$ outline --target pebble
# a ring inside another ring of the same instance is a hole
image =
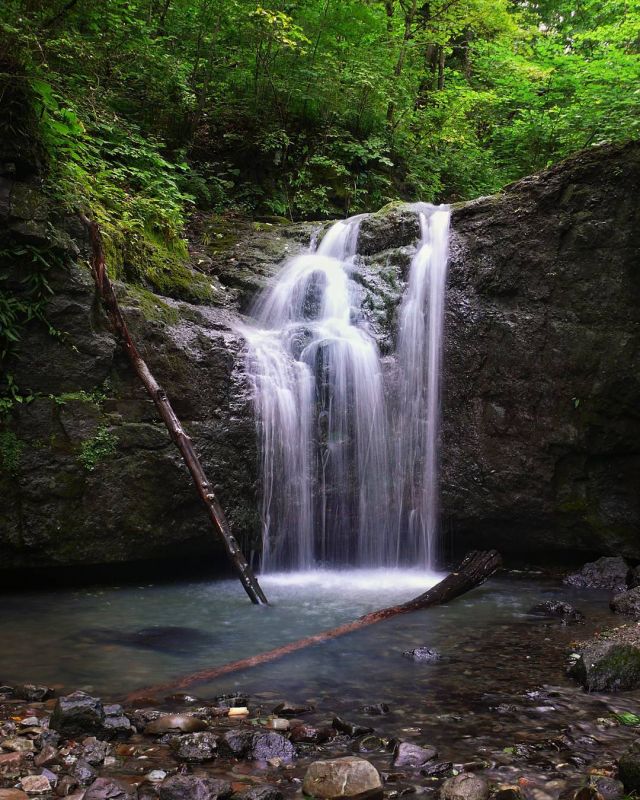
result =
[[[29,794],[42,794],[50,792],[52,788],[49,778],[44,775],[30,775],[22,778],[20,782],[23,790]]]

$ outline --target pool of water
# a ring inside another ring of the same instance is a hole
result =
[[[565,676],[566,659],[574,641],[618,622],[609,609],[607,592],[576,590],[541,575],[506,573],[448,605],[397,617],[259,667],[229,675],[213,683],[191,687],[190,691],[205,699],[229,692],[247,693],[260,714],[283,699],[317,706],[313,721],[329,723],[334,714],[373,725],[380,734],[435,744],[443,757],[455,760],[486,758],[498,770],[509,770],[510,748],[521,744],[540,749],[539,758],[550,776],[563,769],[567,754],[548,741],[570,730],[583,761],[601,757],[631,734],[630,730],[603,724],[615,711],[638,711],[640,695],[634,692],[617,696],[587,695]],[[266,608],[252,607],[236,581],[201,582],[2,595],[0,680],[41,682],[61,688],[82,688],[108,698],[261,652],[419,594],[439,579],[437,575],[417,572],[363,571],[272,575],[261,580],[273,606]],[[580,608],[587,617],[586,625],[567,627],[526,613],[537,601],[561,598]],[[417,664],[401,654],[421,645],[439,649],[443,659],[435,664]],[[390,713],[373,719],[362,712],[362,706],[373,703],[387,703]]]

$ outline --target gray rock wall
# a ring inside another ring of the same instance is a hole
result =
[[[523,556],[555,551],[640,554],[639,224],[637,210],[640,146],[592,149],[543,174],[524,180],[497,195],[454,208],[447,306],[442,481],[444,533],[459,547],[492,545]],[[0,216],[7,239],[55,244],[67,265],[51,274],[54,293],[47,317],[65,336],[53,340],[39,322],[28,326],[11,369],[18,384],[37,393],[37,399],[18,410],[0,438],[4,466],[0,471],[0,569],[61,564],[114,562],[201,554],[223,561],[184,466],[118,346],[94,296],[83,231],[71,220],[58,220],[42,204],[36,177],[6,174],[0,192]],[[250,551],[257,538],[257,447],[248,380],[243,372],[242,340],[233,328],[255,293],[284,257],[302,248],[314,226],[271,227],[239,225],[222,248],[206,248],[195,236],[192,248],[218,289],[221,306],[196,306],[123,286],[119,290],[136,341],[194,439],[238,537]],[[394,343],[395,316],[417,232],[415,218],[399,205],[368,218],[361,235],[362,263],[354,276],[362,293],[362,313],[369,319],[389,362]],[[2,268],[16,281],[9,261]]]

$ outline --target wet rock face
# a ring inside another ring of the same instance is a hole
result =
[[[442,465],[443,514],[460,547],[488,545],[507,552],[583,551],[640,556],[640,504],[636,481],[640,466],[640,423],[637,413],[640,397],[640,354],[637,253],[640,246],[639,213],[636,200],[640,176],[640,145],[593,148],[545,172],[514,184],[499,196],[483,198],[453,209],[446,325]]]
[[[640,248],[637,189],[640,173],[640,145],[593,148],[560,165],[511,186],[498,196],[476,200],[453,208],[445,340],[442,451],[442,515],[457,548],[495,546],[506,553],[599,552],[640,558],[638,474],[640,470],[640,362],[637,252]],[[39,177],[32,172],[2,178],[7,203],[0,202],[0,223],[16,240],[51,246],[48,222],[55,221],[55,246],[65,264],[49,276],[54,293],[46,316],[66,336],[56,341],[37,322],[26,329],[12,370],[17,383],[39,397],[19,409],[9,428],[17,447],[17,464],[0,470],[0,569],[204,555],[213,562],[217,546],[185,467],[116,341],[95,299],[92,277],[81,260],[87,256],[86,235],[76,219],[56,220],[41,194]],[[216,304],[206,308],[124,287],[118,289],[134,338],[192,437],[237,536],[247,550],[258,546],[258,453],[250,383],[244,369],[244,344],[235,327],[255,296],[285,258],[306,248],[316,225],[248,226],[205,252],[203,231],[191,232],[198,262],[216,287]],[[396,316],[418,232],[416,213],[398,204],[363,219],[359,240],[360,259],[352,273],[357,308],[376,336],[393,385]]]

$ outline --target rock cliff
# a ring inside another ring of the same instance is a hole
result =
[[[640,228],[637,205],[640,170],[640,145],[593,148],[558,166],[506,188],[501,194],[454,207],[447,304],[442,456],[442,508],[445,537],[459,548],[490,545],[524,556],[557,552],[618,553],[640,559]],[[53,339],[40,322],[28,325],[10,367],[16,382],[36,396],[4,422],[0,440],[0,569],[80,563],[98,563],[201,554],[221,559],[194,489],[152,406],[135,379],[95,299],[83,231],[73,219],[59,218],[41,199],[38,175],[5,162],[0,180],[0,220],[4,225],[2,270],[10,285],[19,286],[20,274],[9,253],[16,242],[46,246],[59,255],[60,266],[49,275],[53,293],[46,316],[62,336]],[[204,236],[207,220],[199,220],[192,230],[193,263],[211,279],[216,305],[198,306],[133,287],[118,287],[136,341],[195,441],[236,532],[249,551],[257,546],[257,447],[249,381],[243,370],[243,343],[235,328],[255,293],[286,256],[304,247],[316,225],[227,224],[223,233]],[[361,307],[389,360],[393,348],[395,315],[418,231],[414,213],[396,204],[364,220],[358,245],[362,258],[354,276],[361,293]]]

